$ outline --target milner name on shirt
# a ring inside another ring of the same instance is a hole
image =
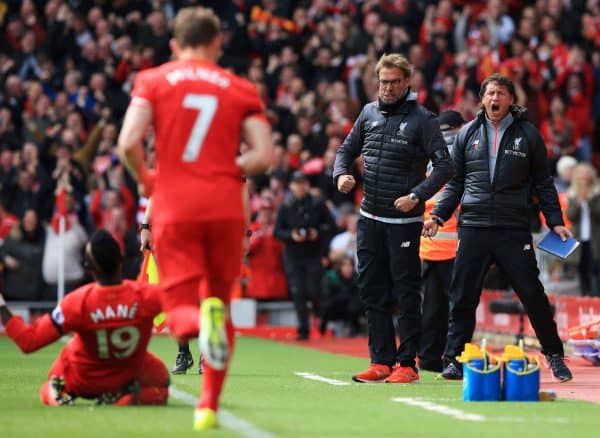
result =
[[[195,80],[208,82],[218,86],[224,89],[230,86],[231,82],[228,78],[222,75],[219,71],[212,69],[208,69],[201,67],[184,67],[182,68],[178,68],[166,74],[166,79],[170,85],[175,86],[179,82],[183,80]]]

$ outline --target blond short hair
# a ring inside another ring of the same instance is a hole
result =
[[[375,67],[375,71],[378,79],[381,68],[396,68],[402,71],[406,79],[411,75],[411,66],[408,60],[403,55],[397,54],[383,54],[377,63]]]
[[[174,19],[173,31],[174,37],[181,48],[189,47],[206,46],[210,44],[220,33],[220,23],[219,19],[211,9],[200,7],[187,7],[179,11]]]

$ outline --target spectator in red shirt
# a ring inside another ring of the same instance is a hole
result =
[[[563,156],[567,155],[576,156],[576,139],[574,127],[571,121],[566,117],[565,110],[565,104],[560,96],[555,96],[552,100],[550,107],[550,114],[548,118],[543,121],[540,128],[540,132],[546,145],[549,161],[549,166],[552,173],[556,174],[556,162]]]
[[[287,280],[283,264],[283,243],[273,236],[276,214],[272,198],[263,195],[259,208],[256,219],[251,225],[252,234],[250,238],[250,243],[248,255],[248,263],[251,275],[247,291],[247,297],[263,299],[286,299],[288,295]]]

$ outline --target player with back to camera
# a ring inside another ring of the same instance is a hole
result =
[[[220,53],[222,41],[219,18],[210,10],[199,6],[181,9],[173,21],[173,38],[170,43],[175,59],[160,66],[142,71],[136,77],[130,105],[126,113],[119,139],[119,150],[125,163],[140,186],[140,192],[145,196],[152,196],[152,234],[160,281],[164,290],[162,301],[170,331],[180,343],[199,335],[200,348],[204,363],[201,397],[194,413],[194,430],[202,430],[216,428],[218,404],[233,349],[234,331],[228,312],[231,287],[239,272],[245,226],[243,202],[243,176],[252,176],[263,172],[270,166],[272,150],[271,131],[262,102],[255,85],[219,67],[216,63]],[[145,167],[143,141],[150,125],[155,131],[156,171]],[[243,139],[249,148],[238,156],[239,146]]]

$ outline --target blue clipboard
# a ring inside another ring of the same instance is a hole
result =
[[[569,238],[565,241],[561,240],[560,236],[553,231],[549,231],[537,244],[538,248],[550,254],[560,258],[565,259],[579,246],[580,242],[573,238]]]

